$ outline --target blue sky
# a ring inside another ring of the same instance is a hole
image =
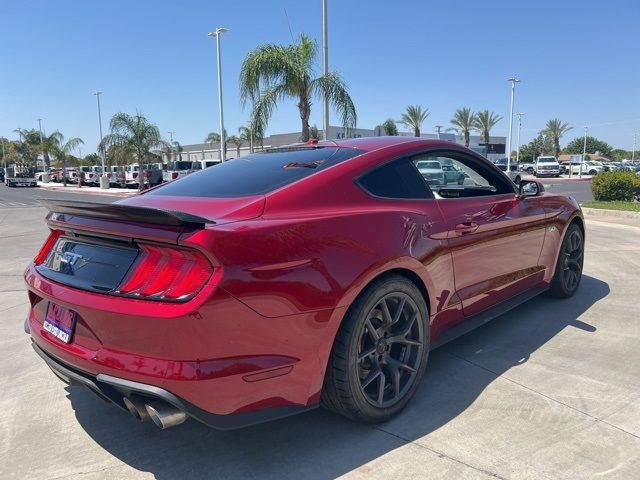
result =
[[[443,2],[408,0],[402,2],[329,0],[330,68],[339,71],[349,85],[359,115],[358,127],[370,128],[390,117],[397,119],[408,104],[419,104],[431,110],[422,131],[433,132],[436,124],[447,125],[455,108],[491,109],[504,117],[493,133],[507,135],[509,109],[509,77],[515,75],[523,80],[517,87],[516,111],[524,112],[522,139],[528,142],[549,118],[559,117],[573,126],[563,143],[582,135],[583,125],[592,125],[589,133],[617,147],[631,149],[634,132],[640,133],[640,2],[633,0],[583,1],[472,1]],[[241,64],[248,51],[262,43],[291,43],[288,17],[293,37],[304,31],[321,42],[321,0],[169,1],[134,0],[72,1],[3,0],[0,36],[4,61],[0,83],[0,134],[15,138],[14,128],[36,128],[39,116],[47,133],[57,128],[68,137],[79,136],[86,142],[83,153],[94,151],[99,136],[94,91],[103,90],[102,104],[105,126],[112,113],[140,111],[157,124],[166,137],[171,130],[182,144],[201,142],[209,131],[218,131],[215,43],[206,33],[221,25],[230,29],[222,43],[226,128],[231,135],[248,120],[249,112],[240,105],[237,85]],[[300,130],[300,123],[294,102],[280,105],[269,126],[269,134]],[[315,101],[311,121],[321,127],[321,102]]]

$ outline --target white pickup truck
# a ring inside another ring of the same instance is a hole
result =
[[[555,156],[539,156],[536,161],[534,176],[539,177],[548,176],[559,177],[560,175],[560,165]]]
[[[9,165],[5,173],[4,179],[6,187],[37,187],[37,181],[31,169],[25,169],[18,167],[15,165]]]

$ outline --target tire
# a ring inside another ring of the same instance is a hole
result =
[[[321,401],[326,408],[356,421],[375,423],[387,420],[402,410],[414,395],[426,368],[429,346],[428,310],[423,296],[418,288],[405,277],[395,275],[377,279],[363,291],[349,309],[336,336],[328,364]],[[384,313],[383,302],[387,305],[387,314]]]
[[[535,173],[534,169],[531,167],[529,167],[526,169],[527,173],[531,175]]]
[[[519,175],[515,177],[514,182],[515,184],[519,186],[521,181],[521,177]]]
[[[590,170],[588,174],[592,176],[593,176],[597,175],[597,171],[593,170]]]
[[[573,222],[568,228],[563,239],[559,252],[553,279],[548,293],[552,296],[558,298],[568,298],[574,295],[580,283],[582,273],[584,258],[584,236],[580,227]]]
[[[462,177],[458,179],[457,184],[460,185],[464,185],[464,181],[465,179],[466,178]]]

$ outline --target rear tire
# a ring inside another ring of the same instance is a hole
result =
[[[418,288],[405,277],[394,275],[376,280],[363,291],[349,309],[336,336],[328,364],[321,401],[325,407],[337,413],[357,421],[372,423],[385,421],[401,411],[413,396],[425,371],[428,356],[429,338],[428,310],[423,296]]]
[[[560,249],[557,261],[554,275],[549,292],[550,295],[559,298],[567,298],[574,295],[580,283],[582,273],[584,258],[584,236],[580,227],[573,222],[568,228],[563,239]]]

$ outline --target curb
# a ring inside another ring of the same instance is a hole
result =
[[[590,208],[581,208],[586,219],[598,220],[603,222],[622,223],[634,226],[640,226],[640,212],[627,211]]]

